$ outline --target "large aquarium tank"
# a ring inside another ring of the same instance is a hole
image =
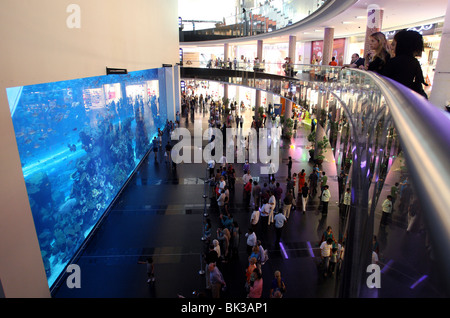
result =
[[[7,92],[22,168],[49,286],[54,283],[76,253],[138,165],[150,149],[150,145],[159,128],[163,129],[167,120],[167,106],[160,103],[160,92],[165,93],[163,73],[158,69],[151,69],[120,75],[109,75],[19,87],[8,88]]]

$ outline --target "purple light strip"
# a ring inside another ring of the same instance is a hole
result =
[[[423,275],[423,276],[412,285],[411,285],[410,289],[413,289],[420,283],[428,277],[427,275]]]
[[[385,265],[381,271],[379,272],[383,273],[388,269],[391,264],[392,266],[393,261],[394,262],[393,260],[389,260],[387,264],[385,264]]]
[[[310,255],[310,256],[314,258],[315,256],[313,250],[311,246],[311,244],[308,240],[307,242],[308,248]]]
[[[283,242],[279,242],[279,244],[283,252],[285,259],[288,259],[288,256],[284,247],[282,243]]]

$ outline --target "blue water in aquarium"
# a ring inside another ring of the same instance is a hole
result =
[[[160,105],[160,91],[165,92],[165,88],[160,86],[164,81],[161,77],[164,73],[155,69],[133,72],[126,75],[110,75],[12,88],[7,90],[15,133],[28,195],[49,285],[50,287],[66,267],[72,258],[150,148],[151,141],[157,133],[158,128],[163,128],[167,120],[166,105]]]

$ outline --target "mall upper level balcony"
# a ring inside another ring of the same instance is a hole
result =
[[[189,16],[188,12],[180,12],[179,25],[180,42],[188,42],[216,40],[247,37],[274,32],[296,24],[301,21],[313,15],[316,15],[323,11],[336,0],[308,0],[304,1],[282,0],[276,0],[270,1],[266,0],[255,7],[250,7],[239,4],[233,8],[235,13],[221,18],[213,19],[206,19],[201,10],[198,10],[195,16],[202,16],[202,18],[187,18],[182,15],[185,13]],[[212,10],[217,11],[217,7]]]

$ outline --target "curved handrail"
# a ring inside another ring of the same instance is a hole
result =
[[[267,33],[284,28],[300,21],[327,6],[331,2],[336,0],[308,0],[301,3],[295,3],[295,6],[290,3],[281,2],[265,3],[253,8],[246,8],[245,11],[238,14],[223,17],[223,21],[181,20],[180,33],[190,33],[198,35],[221,35],[229,37],[241,37]],[[189,28],[192,22],[192,29]]]
[[[393,80],[374,74],[368,74],[375,80],[385,97],[400,137],[411,174],[414,186],[420,195],[420,199],[427,212],[425,218],[431,231],[429,233],[435,244],[440,247],[435,251],[444,270],[447,289],[450,285],[450,275],[448,271],[450,244],[450,170],[448,166],[450,155],[450,115],[429,102],[423,97]]]
[[[366,97],[357,99],[351,106],[356,119],[352,125],[359,125],[353,134],[352,149],[353,156],[366,156],[363,162],[359,162],[355,169],[361,168],[365,174],[360,174],[360,179],[368,178],[369,174],[374,177],[375,182],[359,182],[359,190],[367,191],[362,200],[354,204],[366,204],[360,207],[358,212],[371,210],[367,220],[359,220],[359,224],[367,229],[374,226],[374,214],[381,193],[377,186],[385,187],[383,180],[378,182],[378,174],[384,159],[382,153],[376,153],[380,147],[384,148],[391,137],[385,128],[391,129],[391,122],[398,136],[415,192],[422,206],[431,241],[438,248],[433,251],[442,268],[439,275],[445,283],[446,293],[450,296],[450,274],[447,269],[450,259],[448,252],[450,248],[450,197],[448,193],[450,186],[450,170],[446,165],[450,156],[450,115],[433,105],[424,98],[401,84],[372,72],[355,69],[342,69],[333,81],[327,80],[324,76],[314,77],[315,82],[291,77],[276,76],[272,79],[265,80],[257,77],[264,73],[256,72],[245,72],[246,86],[271,92],[296,102],[296,97],[289,94],[291,86],[307,86],[336,95],[348,93]],[[371,237],[367,237],[364,242],[358,245],[360,258],[369,257]],[[384,120],[382,138],[377,140],[375,127]],[[225,76],[221,81],[236,84],[235,80]],[[368,165],[376,161],[378,165],[374,169],[367,169]],[[374,107],[365,107],[364,100],[374,103]],[[362,144],[354,134],[364,135]],[[370,236],[372,232],[364,232],[357,234]],[[356,264],[362,267],[366,260],[362,260]],[[374,191],[370,199],[368,186]],[[370,147],[360,152],[357,147]],[[375,125],[368,130],[367,122]],[[238,76],[237,72],[230,72],[231,76]],[[369,148],[377,145],[377,149]],[[327,67],[318,67],[322,70]],[[351,116],[352,112],[346,111]],[[346,102],[342,99],[341,104]]]

